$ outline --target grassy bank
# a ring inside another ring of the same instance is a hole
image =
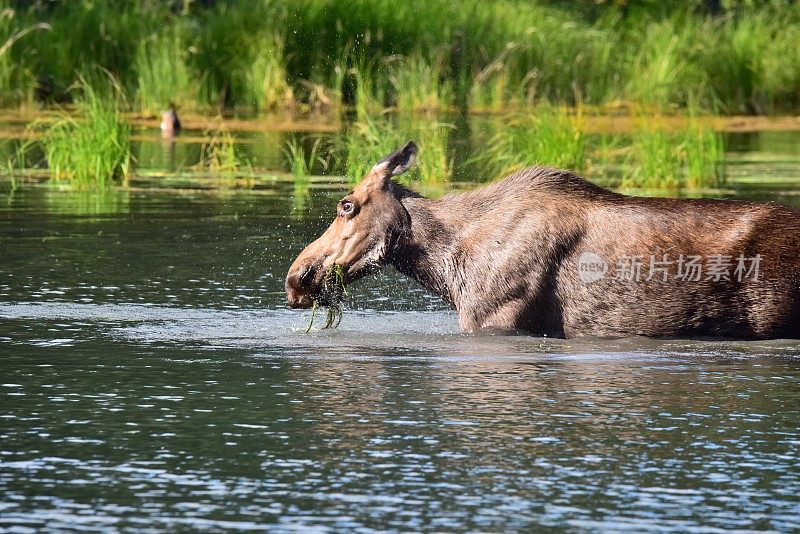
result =
[[[346,103],[363,109],[389,106],[417,111],[467,106],[474,111],[505,111],[546,101],[550,103],[608,105],[626,101],[662,108],[687,105],[730,113],[764,113],[800,109],[800,3],[779,1],[723,2],[723,13],[706,13],[700,0],[665,4],[643,0],[611,3],[575,2],[536,3],[507,0],[452,2],[445,0],[394,2],[387,0],[245,0],[238,2],[86,2],[26,3],[0,1],[0,62],[0,101],[8,105],[71,99],[68,89],[81,73],[104,68],[123,84],[131,102],[144,114],[153,114],[173,100],[185,108],[237,107],[251,110],[303,106],[325,111]]]

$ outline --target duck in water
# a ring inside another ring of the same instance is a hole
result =
[[[176,106],[172,103],[170,103],[169,107],[162,115],[162,119],[160,127],[163,135],[166,136],[174,136],[181,128],[181,123],[177,113]]]

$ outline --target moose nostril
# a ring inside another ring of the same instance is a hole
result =
[[[301,290],[309,284],[310,284],[313,279],[314,269],[312,266],[305,266],[292,272],[287,276],[286,283],[287,289]]]
[[[315,271],[314,267],[310,265],[305,268],[300,276],[299,281],[301,286],[303,286],[310,282],[313,278],[313,276]]]

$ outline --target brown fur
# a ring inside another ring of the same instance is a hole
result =
[[[800,338],[800,212],[782,205],[714,200],[661,199],[629,197],[600,188],[568,172],[542,167],[529,168],[479,189],[434,200],[424,198],[390,180],[391,173],[379,165],[348,197],[361,204],[359,214],[345,222],[356,228],[364,247],[350,247],[351,258],[341,254],[342,246],[337,239],[346,225],[338,217],[326,234],[303,252],[289,271],[286,284],[290,305],[308,306],[326,265],[337,263],[345,266],[347,283],[388,263],[451,303],[458,312],[461,330],[472,331],[484,328],[525,331],[537,335],[556,337],[597,336],[708,337],[749,339]],[[680,256],[725,254],[734,257],[729,279],[689,281],[658,276],[647,282],[650,255],[660,258],[663,253],[674,259]],[[609,274],[589,284],[579,278],[578,259],[584,251],[594,253],[608,262]],[[618,257],[642,255],[642,280],[635,282],[614,277]],[[759,276],[737,280],[733,272],[739,254],[749,258],[761,255]],[[313,267],[314,277],[300,277]]]

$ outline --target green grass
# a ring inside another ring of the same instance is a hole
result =
[[[492,178],[531,165],[546,165],[578,171],[585,171],[587,160],[586,137],[579,125],[579,118],[567,110],[546,105],[540,105],[532,115],[509,120],[507,127],[501,129],[488,140],[487,147],[478,157],[486,163]]]
[[[440,184],[450,180],[453,175],[453,163],[449,143],[451,133],[454,128],[452,124],[427,120],[421,122],[409,117],[404,118],[408,123],[400,130],[405,132],[406,140],[395,148],[398,148],[408,140],[415,140],[420,146],[416,164],[416,170],[411,173],[410,179],[417,179],[426,184]]]
[[[786,108],[785,104],[797,106],[800,93],[797,88],[800,77],[800,26],[797,21],[798,5],[792,9],[786,9],[786,19],[782,19],[769,12],[751,13],[746,16],[717,23],[710,34],[710,42],[702,57],[703,65],[706,70],[707,83],[715,99],[719,101],[726,112],[754,112],[761,113]]]
[[[29,7],[10,10],[8,1],[0,3],[0,38],[7,41],[24,29],[49,27],[53,30],[23,35],[0,55],[0,102],[25,102],[38,88],[55,100],[66,95],[80,72],[107,69],[150,114],[166,100],[197,108],[239,107],[258,110],[297,105],[327,112],[353,100],[370,113],[389,103],[403,110],[445,109],[466,104],[477,110],[501,112],[546,101],[554,105],[607,104],[621,100],[667,108],[692,104],[729,113],[760,113],[798,110],[800,103],[800,5],[796,2],[727,1],[725,14],[711,17],[702,10],[703,0],[691,0],[667,7],[658,2],[580,2],[539,3],[508,0],[453,2],[449,0],[262,0],[186,2],[180,12],[172,2],[123,2],[98,0],[66,2],[31,2]],[[360,81],[353,88],[344,83],[355,72]]]
[[[327,170],[329,161],[323,157],[323,153],[329,153],[322,137],[313,137],[313,142],[309,139],[293,138],[287,141],[284,154],[289,164],[293,179],[292,208],[292,218],[303,219],[306,212],[305,208],[310,195],[310,175],[314,169]],[[307,150],[306,147],[310,142],[310,146]]]
[[[416,181],[428,184],[440,183],[448,180],[453,176],[452,159],[448,148],[448,144],[452,125],[433,121],[420,121],[415,116],[402,115],[395,117],[371,117],[353,125],[340,138],[341,152],[345,162],[345,173],[351,182],[358,182],[367,174],[378,161],[410,140],[414,140],[419,148],[416,164],[407,174],[402,175],[396,179],[407,183]]]
[[[45,125],[39,141],[53,180],[67,180],[74,187],[86,189],[92,188],[103,189],[112,183],[126,180],[132,171],[132,160],[130,140],[130,126],[120,118],[121,101],[115,88],[99,89],[82,80],[77,104],[78,116],[62,113],[51,123]]]
[[[688,89],[698,90],[700,80],[689,80],[692,75],[700,75],[696,71],[697,66],[692,64],[691,57],[693,43],[688,42],[699,34],[700,27],[694,18],[682,19],[676,17],[660,21],[655,21],[647,26],[649,38],[642,40],[640,47],[631,54],[629,61],[629,72],[625,89],[625,98],[634,102],[666,107],[673,103],[685,104],[690,95],[684,93]]]
[[[251,96],[254,107],[258,110],[272,109],[292,106],[295,99],[293,89],[288,85],[286,68],[283,60],[284,46],[281,38],[267,35],[257,39],[251,52],[253,59],[251,66],[247,70],[246,80],[247,90]]]
[[[241,9],[237,9],[225,3],[219,3],[212,9],[200,13],[198,19],[200,26],[195,28],[192,36],[195,51],[190,57],[190,65],[200,83],[199,90],[199,99],[202,104],[216,108],[234,105],[250,97],[248,86],[247,74],[250,61],[250,48],[244,36],[250,26],[250,15]]]
[[[675,132],[668,132],[658,129],[641,129],[634,134],[631,141],[631,146],[625,166],[628,169],[622,183],[622,187],[651,188],[688,188],[717,187],[723,184],[725,179],[724,156],[724,143],[722,135],[709,129],[691,125],[685,129]]]
[[[289,164],[291,172],[295,180],[307,179],[311,174],[313,169],[320,169],[324,171],[328,168],[328,160],[323,157],[324,152],[325,154],[324,138],[319,136],[315,136],[303,139],[293,138],[287,142],[284,150],[284,154]],[[306,145],[310,143],[310,147],[306,150]]]
[[[343,147],[345,166],[345,172],[349,180],[354,183],[363,179],[378,161],[401,145],[402,141],[398,132],[389,119],[384,118],[372,119],[368,117],[363,121],[353,124],[343,134],[340,141]]]
[[[356,64],[348,71],[352,76],[352,80],[355,85],[354,92],[354,106],[358,120],[367,120],[370,115],[381,112],[387,99],[386,88],[380,81],[386,78],[385,65],[381,62],[362,60],[355,59]]]
[[[681,183],[681,168],[678,149],[674,137],[661,130],[652,131],[643,129],[634,135],[626,166],[629,170],[622,183],[622,187],[661,188],[677,188]]]
[[[162,34],[156,34],[140,42],[135,59],[135,70],[137,74],[137,84],[136,101],[140,112],[146,115],[154,115],[164,110],[172,103],[183,109],[195,103],[195,85],[187,63],[187,47],[176,30]]]
[[[453,83],[446,78],[445,54],[440,50],[429,60],[418,53],[394,62],[391,69],[390,77],[396,97],[396,105],[398,109],[405,111],[429,111],[446,109],[454,103]]]
[[[685,171],[685,185],[690,188],[705,187],[714,187],[722,185],[725,181],[725,148],[723,135],[706,128],[691,127],[684,132],[680,149]]]
[[[13,55],[15,44],[22,39],[35,39],[35,35],[28,35],[43,30],[51,30],[50,26],[43,22],[31,24],[24,27],[20,26],[19,17],[16,11],[10,8],[8,1],[0,2],[0,46],[0,105],[8,105],[32,102],[36,81],[33,73],[23,62],[15,61]]]
[[[586,125],[592,118],[570,110],[540,104],[532,115],[510,119],[478,140],[486,146],[473,161],[479,165],[488,180],[531,165],[547,165],[574,171],[598,178],[617,171],[622,175],[622,187],[655,188],[687,188],[716,187],[724,183],[725,177],[723,136],[691,119],[689,125],[672,132],[648,126],[658,118],[651,116],[637,117],[641,125],[631,134],[586,134]]]
[[[205,171],[221,178],[232,180],[243,174],[252,175],[252,169],[248,161],[237,153],[235,141],[230,131],[223,124],[209,129],[205,132],[206,140],[201,146],[199,163],[195,166],[195,170]]]
[[[19,17],[28,23],[43,22],[51,25],[52,31],[37,33],[36,38],[19,42],[24,48],[15,46],[14,58],[22,67],[31,71],[40,82],[40,89],[56,100],[78,98],[70,89],[78,82],[82,73],[104,70],[110,73],[120,84],[128,94],[133,94],[138,80],[135,58],[141,42],[152,35],[163,32],[175,23],[175,19],[171,18],[166,3],[117,2],[111,0],[59,2],[17,11]]]
[[[478,111],[485,111],[500,112],[507,107],[513,101],[518,105],[519,94],[514,94],[514,89],[519,92],[526,93],[525,102],[529,91],[532,99],[535,95],[535,81],[537,77],[535,73],[516,85],[512,79],[512,69],[510,68],[514,61],[514,57],[518,52],[521,46],[517,43],[509,42],[502,51],[478,72],[474,75],[470,86],[468,100],[471,109]]]

